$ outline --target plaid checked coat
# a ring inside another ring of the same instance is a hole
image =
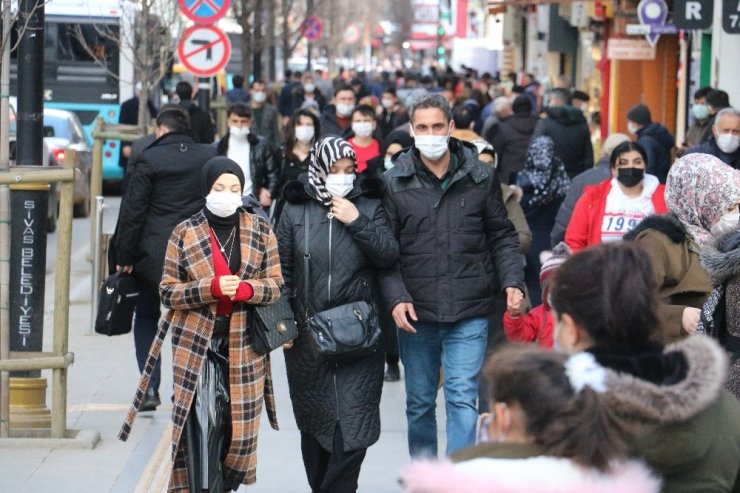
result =
[[[183,428],[191,408],[198,379],[213,331],[217,302],[211,293],[211,283],[214,276],[209,227],[204,213],[200,211],[176,227],[168,243],[160,291],[162,303],[168,310],[161,321],[133,402],[119,435],[120,440],[126,441],[149,382],[150,376],[168,330],[172,330],[174,392],[172,450],[173,468],[169,486],[169,492],[188,492],[186,445],[181,441]],[[231,318],[229,345],[232,439],[223,465],[226,484],[250,484],[256,482],[256,450],[260,416],[264,399],[272,428],[278,429],[271,375],[269,357],[253,351],[246,338],[247,308],[246,303],[236,303]],[[238,275],[254,288],[254,296],[247,304],[268,304],[277,301],[283,283],[276,238],[266,220],[242,211],[240,219],[241,266]]]

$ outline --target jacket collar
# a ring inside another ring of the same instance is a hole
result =
[[[453,177],[452,184],[468,174],[475,183],[480,183],[489,179],[491,173],[487,173],[485,168],[479,166],[479,162],[477,156],[477,149],[473,144],[461,141],[453,137],[450,137],[449,150],[457,157],[459,165]],[[394,162],[396,166],[392,171],[392,176],[406,178],[410,177],[418,173],[417,166],[424,167],[419,151],[414,147],[410,147],[401,154],[396,157]]]
[[[702,250],[700,256],[702,264],[711,276],[715,283],[724,283],[734,277],[740,276],[740,247],[733,247],[739,240],[740,232],[736,231],[720,238],[714,239],[706,244]]]
[[[253,248],[250,236],[252,228],[259,228],[258,219],[250,217],[250,213],[241,209],[240,210],[239,230],[241,263],[237,275],[241,276],[246,271],[248,259],[250,258],[250,249]],[[210,258],[213,253],[211,247],[210,237],[211,233],[207,218],[202,209],[189,219],[196,238],[202,239],[199,243],[205,258]],[[209,275],[214,276],[215,274],[213,262],[208,261]]]
[[[284,195],[287,202],[293,204],[301,204],[311,200],[318,200],[314,189],[308,182],[308,176],[305,172],[296,180],[289,181],[284,188]],[[383,194],[383,184],[382,180],[375,178],[368,178],[358,177],[356,179],[355,186],[345,198],[352,200],[362,196],[369,198],[381,198]]]

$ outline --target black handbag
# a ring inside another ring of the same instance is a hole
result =
[[[294,339],[298,336],[298,330],[293,312],[287,299],[281,296],[277,302],[267,305],[254,305],[250,324],[251,342],[252,347],[257,353],[266,354]]]
[[[309,222],[308,207],[306,206],[304,213],[305,244],[304,263],[306,310],[309,333],[319,353],[329,361],[338,362],[353,361],[369,355],[378,350],[380,344],[381,332],[375,306],[365,301],[352,302],[313,314],[309,316],[310,283]],[[331,260],[329,268],[331,273]]]
[[[138,285],[132,275],[119,272],[115,272],[107,277],[101,287],[99,292],[98,309],[94,328],[96,333],[110,336],[126,334],[131,331],[134,312],[139,295]]]

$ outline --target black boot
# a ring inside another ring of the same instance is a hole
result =
[[[399,367],[397,362],[392,363],[388,363],[384,378],[385,382],[394,382],[400,380],[400,372]]]
[[[157,406],[161,404],[160,397],[158,391],[151,387],[147,389],[147,390],[139,408],[139,412],[152,411],[156,410]]]

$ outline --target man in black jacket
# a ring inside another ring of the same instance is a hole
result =
[[[504,118],[490,129],[489,133],[483,135],[493,146],[498,158],[497,172],[500,181],[506,184],[515,184],[518,172],[522,169],[526,161],[527,151],[534,131],[539,120],[536,116],[532,115],[532,106],[529,98],[525,96],[517,96],[512,105],[513,115]]]
[[[195,142],[200,143],[210,144],[214,142],[215,134],[215,128],[212,120],[210,116],[207,112],[200,108],[192,101],[193,89],[191,84],[186,81],[181,81],[176,86],[176,93],[179,99],[179,106],[188,112],[190,121],[190,130]]]
[[[555,155],[563,161],[567,174],[571,178],[594,166],[594,159],[589,127],[587,122],[581,110],[570,105],[570,93],[563,89],[554,89],[550,94],[550,100],[547,112],[547,117],[539,121],[534,131],[532,138],[544,135],[551,137],[555,144]]]
[[[338,136],[347,137],[349,133],[351,125],[351,118],[352,112],[356,104],[357,97],[351,86],[347,85],[340,85],[335,89],[333,98],[330,104],[325,107],[320,119],[321,136],[333,135]]]
[[[627,112],[628,128],[629,132],[637,136],[637,142],[645,149],[647,156],[647,167],[646,172],[657,177],[661,183],[665,184],[671,163],[671,151],[675,144],[675,139],[669,132],[667,128],[651,119],[651,113],[648,107],[642,104],[637,104]]]
[[[152,342],[155,336],[160,315],[160,301],[158,286],[161,280],[166,247],[174,227],[204,206],[200,177],[203,164],[217,153],[214,147],[197,144],[190,135],[188,114],[182,108],[168,107],[160,112],[157,118],[156,140],[143,150],[136,161],[120,211],[116,245],[118,269],[134,275],[138,284],[140,295],[137,303],[134,330],[137,362],[142,372]],[[140,409],[142,411],[154,410],[159,403],[160,362],[158,362]]]
[[[441,94],[421,96],[410,109],[410,116],[416,147],[396,156],[393,168],[384,175],[386,191],[384,203],[393,232],[400,244],[401,256],[399,264],[380,275],[381,286],[399,331],[399,345],[405,372],[409,448],[412,456],[437,453],[437,435],[435,405],[440,368],[443,367],[447,415],[447,454],[474,443],[478,410],[477,406],[478,378],[487,343],[488,316],[493,309],[494,297],[503,290],[509,304],[523,295],[523,272],[519,254],[517,233],[507,217],[499,182],[492,168],[478,161],[476,147],[449,137],[454,126],[449,105]]]

